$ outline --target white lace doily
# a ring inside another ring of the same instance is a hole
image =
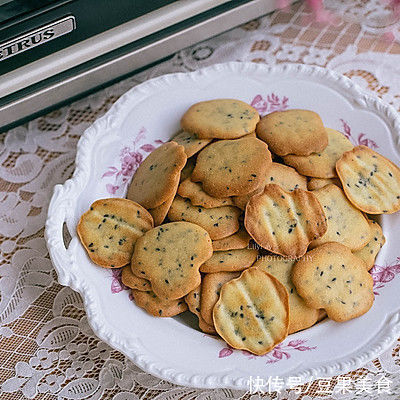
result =
[[[329,0],[326,5],[345,17],[339,26],[321,26],[305,24],[307,16],[302,5],[295,5],[289,13],[281,11],[248,23],[231,31],[182,51],[169,60],[82,100],[60,109],[0,136],[0,368],[1,400],[35,399],[60,400],[102,399],[125,400],[150,399],[256,399],[259,395],[227,390],[208,391],[179,387],[153,377],[141,371],[121,354],[111,349],[94,336],[87,322],[81,298],[70,289],[59,285],[48,255],[43,236],[45,218],[53,186],[66,180],[73,172],[77,141],[85,128],[107,111],[113,102],[129,88],[152,77],[166,73],[193,70],[215,63],[232,60],[252,61],[273,64],[288,62],[326,66],[344,74],[400,110],[400,45],[396,40],[399,30],[397,21],[392,20],[387,8],[378,0],[369,1]],[[378,399],[398,399],[400,392],[400,340],[393,348],[363,368],[327,383],[321,380],[297,390],[262,395],[272,399],[377,399],[377,381],[383,377],[389,382],[389,393],[381,392]],[[346,378],[352,381],[351,390],[343,393],[340,386]],[[389,29],[394,34],[394,40],[389,40],[386,34]]]

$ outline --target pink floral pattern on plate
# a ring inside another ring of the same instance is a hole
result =
[[[260,116],[263,116],[269,113],[276,111],[282,111],[288,109],[288,99],[285,95],[282,99],[278,96],[273,93],[271,93],[264,98],[262,95],[258,94],[254,97],[250,104],[259,112]]]
[[[344,134],[355,146],[362,145],[369,147],[374,150],[380,148],[374,140],[370,139],[363,133],[359,133],[358,136],[353,136],[352,132],[350,127],[346,121],[342,119],[340,119],[341,122],[343,126],[343,132]]]
[[[122,272],[122,268],[118,268],[114,269],[110,269],[112,281],[111,282],[111,292],[114,294],[118,293],[124,290],[129,290],[129,288],[123,284],[121,278]]]
[[[123,147],[119,156],[120,165],[117,167],[113,166],[109,166],[107,171],[102,175],[102,179],[112,177],[114,182],[106,184],[106,189],[109,194],[114,195],[121,189],[125,189],[126,185],[130,182],[132,176],[145,157],[145,153],[150,153],[159,145],[164,142],[160,140],[154,140],[155,145],[149,143],[138,146],[145,139],[147,131],[143,126],[134,139],[131,147],[127,146]]]
[[[300,339],[298,340],[290,340],[287,344],[283,343],[277,345],[273,350],[266,354],[262,356],[257,356],[245,350],[241,350],[240,353],[244,355],[249,359],[254,359],[262,357],[262,358],[266,358],[266,363],[268,364],[275,363],[283,359],[287,359],[291,358],[291,352],[296,351],[310,351],[316,349],[316,345],[312,347],[303,345],[308,341]],[[218,357],[223,358],[227,357],[233,354],[234,349],[229,346],[220,350]]]
[[[400,274],[400,257],[397,257],[396,261],[392,263],[385,266],[374,265],[374,266],[370,271],[370,275],[371,273],[374,283],[374,294],[379,295],[378,290],[384,288],[385,284],[391,281],[395,278],[396,274]]]

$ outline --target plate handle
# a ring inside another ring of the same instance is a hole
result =
[[[71,255],[65,245],[63,234],[63,227],[69,212],[73,209],[71,199],[67,196],[68,186],[56,185],[54,191],[48,210],[48,216],[45,227],[45,237],[50,257],[58,275],[58,280],[61,285],[74,287],[73,280],[73,264]]]

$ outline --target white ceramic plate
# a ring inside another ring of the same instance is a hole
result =
[[[228,63],[213,66],[188,74],[179,73],[155,78],[132,89],[119,99],[109,112],[89,127],[79,141],[75,174],[63,185],[57,185],[50,204],[46,230],[47,245],[61,284],[70,286],[82,295],[89,321],[95,333],[108,344],[124,353],[145,371],[180,385],[208,388],[226,387],[247,390],[250,376],[265,378],[277,376],[288,384],[298,378],[305,382],[321,377],[334,376],[358,368],[387,349],[400,334],[400,306],[398,301],[400,286],[400,253],[397,242],[400,235],[400,214],[385,216],[379,219],[387,240],[372,271],[375,283],[376,300],[372,308],[366,315],[345,323],[338,323],[328,320],[302,332],[292,335],[266,356],[257,357],[245,352],[231,349],[222,341],[196,330],[196,319],[188,314],[174,318],[155,318],[147,314],[130,300],[128,291],[123,289],[119,282],[118,272],[100,268],[91,262],[79,242],[75,231],[78,219],[94,200],[101,198],[124,196],[128,182],[138,164],[152,149],[163,141],[168,141],[178,129],[181,116],[188,107],[195,102],[216,98],[236,98],[252,104],[262,115],[278,109],[295,108],[311,109],[319,113],[326,126],[342,131],[356,144],[367,144],[400,165],[399,150],[400,121],[395,110],[377,98],[369,96],[348,79],[325,69],[299,65],[285,65],[274,67],[248,63]],[[62,231],[64,221],[72,237],[68,249],[64,245]]]

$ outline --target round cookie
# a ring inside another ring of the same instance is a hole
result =
[[[168,142],[159,147],[149,154],[145,160],[140,164],[133,177],[128,190],[127,198],[136,202],[147,208],[155,208],[167,201],[175,194],[178,186],[181,172],[186,163],[187,158],[184,147],[174,142]]]
[[[233,348],[246,350],[257,355],[265,354],[284,339],[287,335],[289,322],[289,304],[287,290],[276,278],[257,268],[251,268],[244,271],[240,277],[222,285],[220,297],[213,310],[214,325],[219,335]]]
[[[153,218],[142,206],[130,200],[117,198],[109,198],[95,201],[90,207],[90,209],[82,215],[78,223],[77,228],[78,237],[83,245],[92,261],[100,266],[108,268],[121,267],[129,263],[133,252],[134,245],[137,239],[147,231],[153,227]]]
[[[315,308],[324,308],[329,318],[339,322],[346,321],[361,316],[370,309],[374,301],[373,280],[364,262],[353,254],[349,248],[339,243],[327,243],[307,253],[305,257],[298,261],[293,268],[292,275],[292,280],[298,292],[308,306]]]
[[[183,130],[196,134],[199,139],[211,139],[215,138],[220,139],[233,139],[238,138],[255,131],[256,125],[260,118],[258,112],[248,104],[238,100],[232,99],[218,99],[197,103],[191,106],[181,119],[181,126]]]
[[[257,244],[265,249],[275,253],[290,257],[301,257],[307,250],[308,245],[311,241],[324,235],[327,229],[327,224],[324,212],[316,197],[313,193],[299,189],[289,192],[284,191],[280,186],[274,184],[266,185],[263,193],[253,196],[247,204],[245,214],[245,226],[247,231]]]
[[[374,265],[377,255],[384,244],[385,244],[386,240],[384,235],[382,229],[378,223],[372,220],[368,220],[372,233],[370,241],[362,248],[359,250],[353,251],[353,254],[360,258],[364,261],[366,265],[369,271]]]
[[[161,317],[172,317],[182,313],[188,309],[187,305],[183,299],[167,300],[159,298],[154,292],[150,291],[146,292],[134,289],[131,290],[134,300],[137,305],[142,308],[150,314],[154,316]]]
[[[266,256],[262,256],[254,263],[253,267],[258,268],[272,275],[284,285],[288,292],[289,296],[289,305],[290,313],[288,334],[294,333],[301,330],[308,328],[317,322],[319,315],[319,310],[307,306],[302,298],[298,294],[295,287],[292,282],[291,275],[293,267],[296,261],[273,255],[268,255]]]
[[[188,158],[195,154],[203,148],[209,143],[210,143],[212,139],[200,139],[193,133],[186,132],[182,131],[176,134],[171,140],[175,142],[179,145],[182,145]]]
[[[195,182],[201,182],[204,190],[213,197],[221,198],[225,197],[243,195],[251,192],[258,188],[262,184],[265,175],[272,162],[270,153],[266,144],[256,138],[250,137],[234,140],[225,140],[214,142],[202,150],[198,155],[195,168],[193,171],[191,179]]]
[[[130,265],[128,265],[122,268],[121,280],[124,285],[132,289],[134,289],[142,291],[151,291],[151,286],[149,281],[143,278],[138,277],[132,273]]]
[[[212,256],[209,260],[208,260],[200,267],[200,271],[205,273],[226,272],[237,271],[241,271],[250,267],[255,261],[258,255],[258,250],[254,249],[235,249],[237,250],[215,251]]]
[[[390,214],[400,210],[400,170],[396,165],[386,158],[365,146],[357,146],[351,151],[345,152],[336,165],[336,169],[346,195],[348,198],[357,208],[366,213],[373,214]]]
[[[307,156],[295,155],[290,154],[283,157],[285,163],[295,168],[300,174],[311,177],[320,178],[333,178],[337,176],[336,171],[336,162],[340,159],[344,152],[351,150],[354,146],[352,144],[341,132],[328,128],[326,128],[329,143],[325,149],[321,152],[311,154]]]
[[[131,264],[132,272],[136,275],[148,279],[155,294],[162,299],[174,300],[183,297],[200,284],[201,278],[199,270],[200,266],[212,256],[212,247],[211,240],[207,232],[199,226],[188,222],[173,222],[151,229],[136,242]]]
[[[180,183],[177,193],[182,197],[191,199],[190,200],[193,206],[201,206],[205,208],[214,208],[224,206],[233,205],[233,201],[231,197],[219,198],[213,197],[208,194],[202,189],[202,185],[200,183],[192,182],[190,178]]]
[[[316,197],[322,206],[327,219],[327,230],[324,235],[311,242],[310,248],[318,247],[322,244],[329,242],[339,242],[353,250],[357,250],[365,246],[369,241],[371,237],[371,230],[367,220],[363,214],[349,202],[341,189],[335,185],[331,184],[312,192]]]
[[[240,211],[238,208],[230,206],[226,206],[210,209],[199,206],[193,206],[190,201],[179,196],[176,196],[168,213],[168,216],[171,221],[188,221],[198,225],[205,229],[209,234],[212,240],[224,238],[233,234],[239,230],[239,221]]]
[[[261,119],[257,126],[256,132],[258,137],[267,143],[271,151],[280,156],[285,156],[288,154],[293,154],[306,156],[312,153],[322,152],[328,146],[328,136],[321,119],[317,113],[308,110],[292,109],[294,110],[278,111],[268,114]]]

